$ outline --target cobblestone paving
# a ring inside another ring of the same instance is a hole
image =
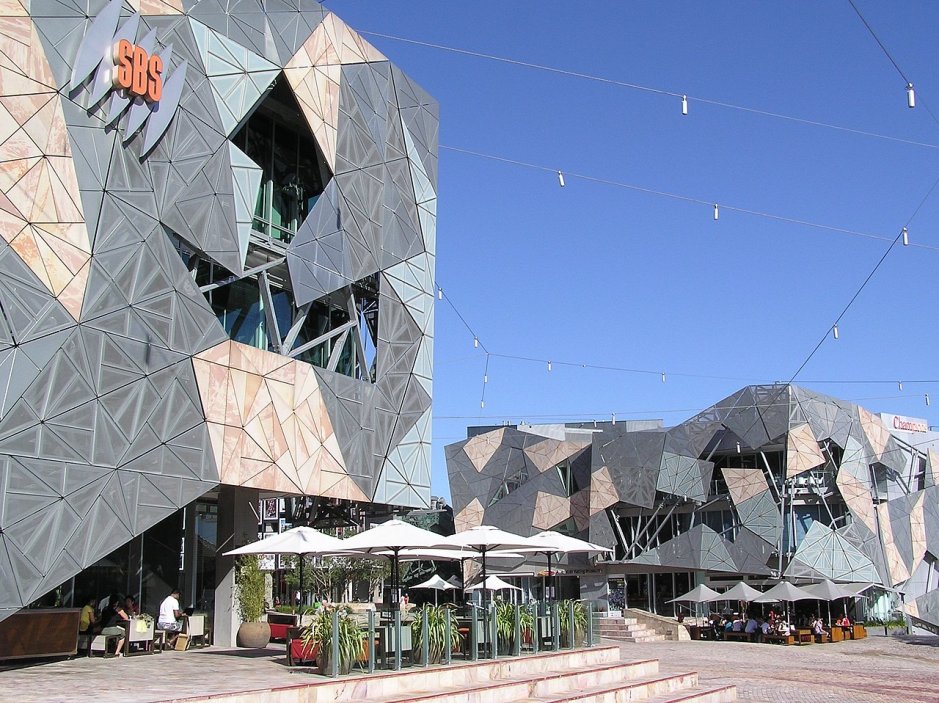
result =
[[[625,659],[659,658],[661,671],[697,670],[701,684],[736,684],[739,700],[763,703],[939,703],[939,636],[897,638],[869,637],[863,640],[801,647],[735,642],[661,642],[641,644],[622,643],[621,648]]]
[[[729,642],[690,642],[620,643],[624,660],[659,658],[662,672],[697,671],[702,685],[737,685],[738,700],[764,703],[939,703],[939,636],[902,638],[871,637],[861,641],[799,647]],[[215,648],[124,659],[78,659],[0,670],[0,692],[3,700],[24,703],[51,701],[125,703],[304,684],[320,679],[308,671],[289,671],[284,665],[283,645],[273,645],[267,650],[238,650]]]

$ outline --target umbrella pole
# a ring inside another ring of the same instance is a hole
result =
[[[485,635],[484,636],[484,642],[490,639],[489,634],[489,627],[486,586],[487,573],[486,562],[486,555],[487,551],[485,547],[482,548],[482,591],[483,623]]]
[[[303,566],[304,558],[303,554],[299,554],[299,580],[298,589],[300,596],[300,602],[299,607],[302,613],[302,609],[304,602],[303,595]]]
[[[548,569],[547,574],[547,578],[554,588],[552,570],[552,566],[551,553],[547,551],[547,563]],[[545,596],[545,600],[548,601],[549,600],[547,590],[546,591]],[[552,597],[551,600],[554,600],[556,596],[556,593],[552,593]]]

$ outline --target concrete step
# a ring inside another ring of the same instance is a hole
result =
[[[736,686],[730,685],[729,686],[709,687],[698,686],[690,689],[652,698],[646,699],[645,703],[733,703],[737,701]]]
[[[533,695],[518,701],[529,703],[623,703],[627,701],[679,701],[684,699],[679,696],[696,691],[698,682],[698,676],[695,671],[681,674],[660,675],[637,680],[623,682],[612,686],[599,686],[569,691],[561,694],[545,696]],[[725,703],[717,698],[710,700],[704,698],[700,703]]]
[[[367,703],[513,703],[533,696],[550,698],[554,696],[562,696],[574,691],[590,689],[604,689],[619,686],[625,682],[645,680],[654,680],[658,677],[658,660],[645,660],[632,662],[623,662],[533,676],[522,676],[486,682],[478,682],[468,686],[450,686],[438,685],[427,691],[414,691],[381,697],[368,696]],[[440,670],[444,681],[446,678],[446,670]]]

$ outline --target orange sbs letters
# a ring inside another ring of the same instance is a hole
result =
[[[147,70],[148,56],[146,51],[139,46],[135,46],[133,52],[133,76],[130,88],[131,93],[138,96],[144,96],[147,91]]]
[[[163,83],[162,78],[163,62],[161,56],[154,55],[149,58],[148,67],[148,85],[146,95],[146,99],[152,102],[159,102],[162,92],[162,87]]]
[[[135,47],[127,40],[121,40],[116,45],[114,51],[114,60],[116,67],[114,74],[114,81],[115,85],[121,88],[127,89],[131,88],[133,75],[132,56]]]

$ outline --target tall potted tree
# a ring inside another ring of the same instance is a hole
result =
[[[236,638],[238,646],[249,648],[263,648],[269,643],[271,635],[269,624],[261,620],[265,610],[265,575],[260,566],[258,555],[245,555],[240,558],[236,566],[235,583],[240,615],[242,620]]]

